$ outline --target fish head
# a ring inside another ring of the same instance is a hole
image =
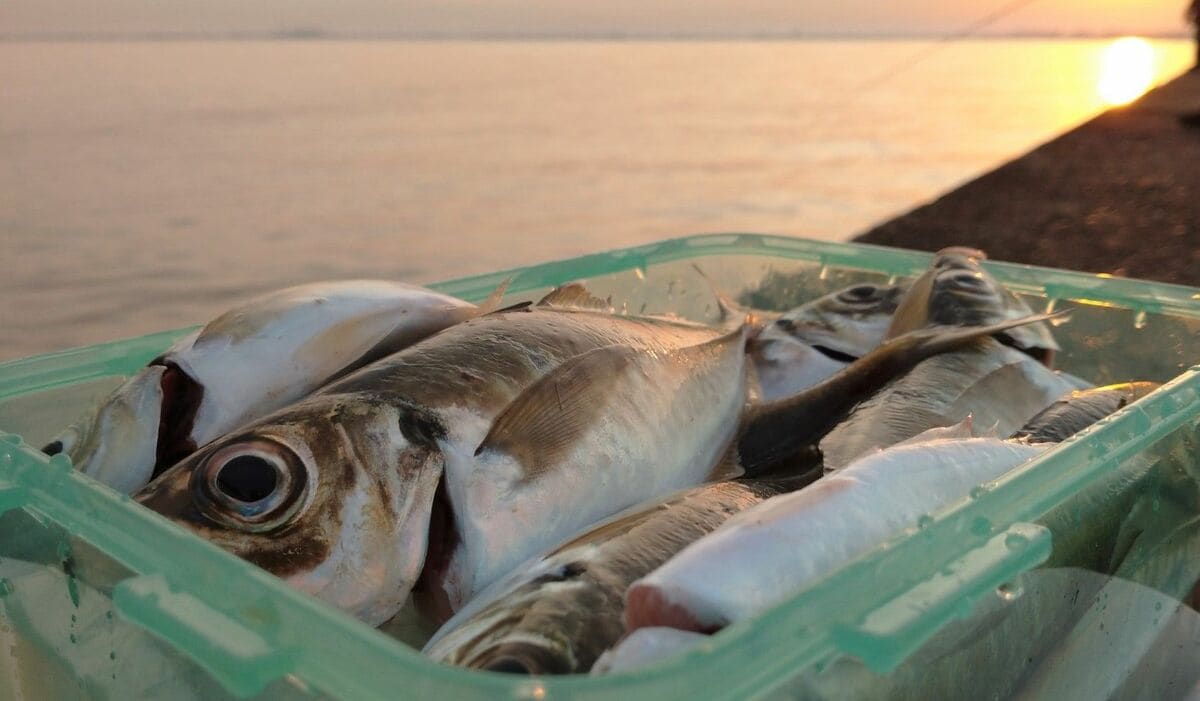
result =
[[[430,446],[410,439],[414,421],[405,410],[356,396],[319,396],[276,414],[205,447],[167,471],[137,494],[135,499],[200,536],[284,579],[291,585],[377,626],[400,610],[424,564],[430,514],[441,471],[441,454]]]
[[[986,257],[981,251],[960,247],[951,247],[938,252],[925,272],[914,281],[897,308],[886,334],[886,338],[893,338],[907,332],[935,325],[952,326],[981,326],[1031,316],[1033,312],[1024,301],[1005,287],[981,266],[981,261]],[[1052,361],[1054,352],[1060,349],[1047,324],[1040,322],[1012,328],[997,336],[1004,342],[1027,353],[1047,365]]]
[[[757,333],[751,343],[751,354],[799,359],[809,356],[797,347],[788,352],[787,348],[801,346],[814,349],[828,358],[843,364],[852,363],[880,344],[905,289],[893,284],[861,283],[823,296],[785,312]]]
[[[759,336],[766,340],[793,340],[818,349],[832,357],[850,362],[865,354],[880,344],[901,299],[904,289],[901,285],[863,283],[842,289],[786,312]]]
[[[42,451],[50,455],[64,453],[69,456],[77,469],[123,493],[129,494],[150,480],[159,446],[160,422],[164,406],[164,378],[167,368],[160,366],[151,366],[141,370],[123,384],[90,412],[56,436]]]

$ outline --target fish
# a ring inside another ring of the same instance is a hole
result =
[[[1076,390],[1058,400],[1034,416],[1010,437],[1031,443],[1063,441],[1103,418],[1157,389],[1161,385],[1151,382],[1130,382],[1083,390]]]
[[[818,445],[825,451],[827,438],[860,414],[861,408],[932,360],[963,352],[983,352],[997,345],[992,336],[1013,327],[1059,317],[1062,313],[1034,315],[980,327],[950,327],[932,326],[914,330],[890,339],[826,380],[795,395],[767,402],[751,403],[743,413],[733,459],[744,473],[750,476],[762,476],[773,471],[810,469],[812,456]],[[918,430],[905,433],[897,431],[886,438],[893,444],[922,433]],[[942,420],[922,429],[936,428],[953,422]]]
[[[627,585],[648,574],[689,543],[710,532],[734,514],[775,495],[804,486],[808,479],[762,480],[718,481],[689,489],[662,500],[652,500],[599,524],[534,561],[518,568],[497,586],[476,598],[442,627],[426,646],[424,654],[438,661],[464,667],[524,674],[564,674],[589,672],[600,653],[614,645],[623,633],[623,599]]]
[[[905,332],[931,324],[967,326],[988,325],[1007,319],[1027,317],[1033,312],[1026,303],[997,281],[980,263],[987,258],[985,252],[965,247],[949,247],[935,253],[926,272],[914,281],[896,309],[884,338],[892,338]],[[1019,326],[999,336],[1004,343],[1025,353],[1048,366],[1052,364],[1055,354],[1061,349],[1046,323]]]
[[[951,425],[971,415],[978,426],[991,428],[999,435],[1008,435],[1020,428],[1031,418],[1071,390],[1052,372],[1022,353],[990,339],[977,347],[940,355],[923,362],[907,374],[861,404],[842,422],[821,439],[819,446],[826,474],[835,472],[862,456],[887,447],[934,427]]]
[[[305,591],[373,625],[393,617],[412,590],[417,607],[434,621],[444,621],[480,591],[520,563],[607,516],[645,500],[708,481],[768,467],[770,460],[789,457],[865,395],[928,355],[961,346],[1027,319],[974,329],[923,329],[894,339],[807,393],[746,410],[745,327],[728,332],[723,329],[553,305],[554,292],[539,304],[517,306],[465,321],[327,386],[303,400],[221,438],[168,470],[135,496],[138,502]]]
[[[626,590],[626,629],[666,625],[709,634],[732,622],[748,618],[785,599],[916,522],[920,515],[935,511],[966,495],[973,486],[988,482],[1152,390],[1154,383],[1128,383],[1070,394],[1006,439],[971,437],[973,418],[968,417],[954,427],[929,429],[918,436],[871,455],[796,492],[769,499],[730,518],[712,533],[688,546],[661,567]],[[1105,514],[1110,502],[1127,503],[1119,494],[1136,484],[1128,474],[1117,474],[1096,491],[1104,494],[1081,493],[1066,514],[1051,513],[1044,522],[1056,531],[1054,566],[1083,566],[1095,558],[1092,535],[1077,527],[1081,514]],[[1121,519],[1099,518],[1119,524]]]
[[[435,619],[444,619],[497,577],[580,529],[645,499],[705,481],[734,435],[745,394],[744,332],[553,305],[553,294],[545,301],[470,319],[329,385],[308,398],[224,437],[169,470],[135,497],[141,503],[308,592],[374,625],[393,617],[420,577],[419,606]]]
[[[120,492],[130,494],[191,452],[241,425],[283,407],[346,372],[408,346],[443,329],[496,308],[508,284],[504,282],[481,307],[441,293],[413,285],[377,280],[353,280],[307,284],[267,293],[235,306],[181,339],[116,389],[111,395],[43,448],[47,454],[67,453],[77,469]]]
[[[1035,356],[1047,357],[1058,347],[1042,322],[995,334],[993,338],[969,348],[928,359],[858,406],[846,420],[831,430],[818,444],[826,473],[832,473],[874,450],[882,449],[934,427],[952,425],[971,415],[979,427],[992,427],[999,436],[1007,436],[1059,398],[1075,388]],[[887,335],[930,324],[954,323],[967,326],[1026,316],[1028,308],[981,268],[977,257],[968,256],[958,249],[948,249],[936,255],[930,269],[914,282],[897,309]]]
[[[858,284],[829,294],[785,312],[749,339],[748,351],[754,365],[761,399],[769,401],[793,394],[820,382],[879,345],[882,341],[905,288],[900,285]]]
[[[772,498],[737,514],[707,536],[686,547],[665,564],[627,588],[625,607],[626,631],[644,627],[664,626],[710,634],[732,623],[752,617],[798,593],[846,563],[916,524],[919,517],[967,496],[971,488],[996,478],[1042,452],[1045,448],[987,437],[961,440],[938,440],[902,446],[875,453],[799,491]]]

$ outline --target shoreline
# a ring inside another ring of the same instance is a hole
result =
[[[979,247],[993,259],[1200,286],[1200,70],[1194,69],[1148,93],[1131,105],[1112,109],[1009,162],[931,201],[854,237],[852,241],[931,251],[953,245]],[[1190,114],[1197,114],[1197,124],[1184,126]]]

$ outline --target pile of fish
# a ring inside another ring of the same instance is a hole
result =
[[[384,282],[348,282],[295,287],[249,301],[178,342],[44,449],[68,454],[79,469],[196,533],[373,626],[412,611],[439,627],[424,652],[447,664],[519,674],[601,673],[635,668],[695,645],[725,626],[758,615],[947,505],[1155,388],[1148,382],[1099,388],[1049,368],[1057,349],[1049,324],[983,270],[978,250],[944,249],[911,285],[858,284],[780,314],[742,309],[715,289],[722,320],[709,326],[673,317],[622,314],[575,282],[538,299],[500,308],[504,284],[480,307],[422,288]]]

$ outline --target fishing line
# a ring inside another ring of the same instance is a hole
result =
[[[831,111],[852,105],[865,94],[905,73],[934,55],[958,41],[969,38],[1006,17],[1032,4],[1039,0],[1011,0],[992,11],[954,31],[932,39],[929,44],[855,85],[843,92],[843,99],[830,105]]]

